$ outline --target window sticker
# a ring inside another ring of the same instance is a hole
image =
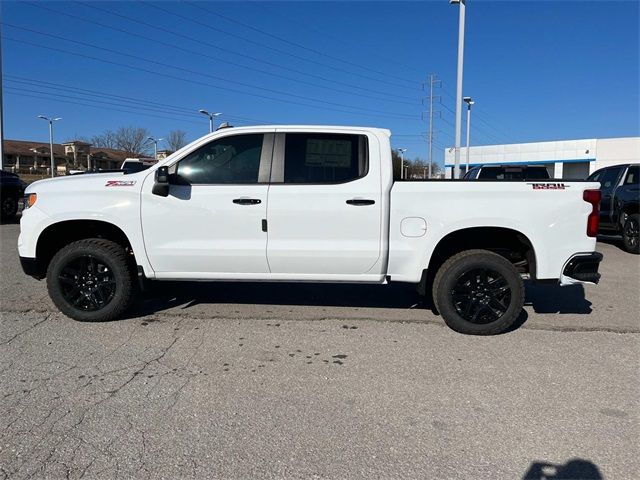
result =
[[[308,139],[306,145],[305,166],[320,167],[350,168],[352,155],[352,142],[349,140],[335,140],[313,139]]]

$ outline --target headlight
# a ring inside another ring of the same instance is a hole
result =
[[[35,193],[30,193],[26,195],[25,194],[24,205],[24,209],[30,208],[32,206],[36,203],[37,199],[37,194]]]

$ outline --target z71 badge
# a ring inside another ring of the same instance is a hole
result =
[[[107,187],[126,187],[135,185],[136,181],[132,181],[112,180],[108,180],[105,185]]]
[[[529,185],[532,185],[533,190],[537,189],[544,190],[563,190],[568,187],[563,183],[529,183]]]

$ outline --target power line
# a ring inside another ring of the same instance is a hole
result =
[[[478,115],[477,112],[478,108],[476,105],[474,108],[474,119],[476,119],[483,123],[488,127],[492,129],[502,137],[507,140],[511,137],[505,133],[500,129],[497,128],[485,120],[483,118],[482,114]],[[448,96],[455,101],[455,97],[443,87],[442,91]],[[503,141],[499,140],[499,143]],[[447,110],[451,111],[450,109]]]
[[[316,109],[331,110],[366,117],[372,117],[393,118],[401,120],[414,120],[410,117],[403,117],[381,114],[356,112],[347,110],[330,107],[325,107],[291,100],[281,99],[259,94],[247,92],[231,88],[191,79],[180,77],[163,72],[158,72],[140,67],[104,59],[59,48],[46,46],[32,42],[13,38],[3,35],[2,38],[11,41],[33,46],[44,49],[63,53],[74,56],[90,59],[104,63],[128,68],[137,72],[144,72],[149,73],[155,76],[160,76],[189,83],[211,87],[234,92],[249,96],[270,100],[278,102],[304,106]],[[352,108],[349,105],[345,108]]]
[[[498,143],[502,143],[502,140],[495,135],[487,131],[485,127],[479,126],[476,123],[473,127],[473,130],[481,132],[480,138],[488,138],[493,140],[487,143],[493,143],[495,140]],[[449,108],[445,103],[440,103],[445,110],[455,116],[455,112]],[[443,118],[441,118],[444,122],[453,127],[455,126],[451,123]],[[476,118],[475,114],[473,118]]]
[[[351,61],[345,60],[340,58],[303,45],[289,40],[240,21],[217,12],[215,12],[203,6],[188,0],[183,0],[183,2],[201,10],[208,12],[216,16],[224,19],[228,21],[252,30],[287,44],[316,54],[350,66],[354,66],[373,73],[409,83],[413,83],[412,81],[367,67]]]
[[[413,71],[418,74],[422,75],[422,72],[414,68],[390,58],[384,57],[376,52],[371,50],[367,52],[367,56],[372,56],[382,60],[383,61],[394,64]],[[302,22],[293,21],[289,13],[285,16],[279,12],[267,7],[265,2],[252,2],[257,6],[267,12],[271,11],[271,13],[283,18],[294,25],[300,25]],[[345,40],[344,38],[338,38],[314,27],[305,23],[304,25],[304,29],[325,37],[335,41],[342,45],[344,44]],[[416,80],[415,85],[420,84]]]
[[[315,74],[280,65],[266,60],[241,53],[198,39],[167,29],[162,29],[156,25],[151,24],[138,19],[98,7],[92,4],[80,4],[86,7],[118,17],[122,18],[137,24],[146,26],[161,31],[163,35],[168,33],[195,43],[246,59],[287,71],[328,82],[360,90],[396,98],[413,100],[413,97],[392,94],[328,78]],[[99,22],[65,12],[61,12],[44,6],[40,4],[33,4],[29,2],[22,2],[30,6],[48,11],[52,13],[95,25],[166,46],[175,49],[184,51],[211,59],[217,62],[222,62],[252,71],[304,84],[312,85],[322,88],[332,88],[260,69],[188,49],[161,40],[157,38],[148,37],[139,33]],[[352,95],[364,95],[350,92],[346,92]],[[380,100],[391,101],[388,99],[380,98]]]
[[[70,100],[59,100],[49,95],[39,95],[28,93],[18,93],[23,91],[28,92],[32,92],[31,90],[19,89],[12,87],[5,87],[6,93],[10,95],[55,101],[66,104],[71,104],[89,107],[98,109],[115,111],[151,117],[196,124],[196,123],[201,124],[202,122],[191,121],[181,118],[170,117],[137,111],[138,110],[131,110],[116,108],[105,107],[101,105],[94,105],[82,102],[78,102]],[[84,101],[93,101],[88,99]]]
[[[22,77],[10,75],[5,75],[6,81],[29,86],[36,86],[42,88],[54,90],[59,90],[70,93],[74,93],[88,97],[97,97],[124,103],[124,106],[131,106],[132,102],[148,109],[152,109],[164,113],[186,116],[193,118],[200,118],[196,108],[191,108],[183,107],[146,100],[137,98],[106,93],[88,89],[56,83],[30,79],[26,77]],[[272,123],[268,121],[251,118],[225,113],[226,118],[255,123]]]
[[[4,25],[15,28],[77,44],[132,58],[138,61],[146,62],[166,68],[170,68],[188,73],[193,75],[209,77],[218,80],[246,87],[286,96],[329,105],[379,114],[389,117],[404,119],[413,119],[414,117],[405,114],[401,114],[393,112],[388,112],[327,101],[290,93],[253,85],[247,83],[228,80],[214,75],[164,63],[111,49],[90,44],[47,33],[41,32],[23,27],[15,26],[11,24],[4,23]],[[128,67],[141,71],[146,71],[155,75],[168,75],[144,69],[138,66],[134,67],[112,61],[73,52],[62,49],[36,44],[27,41],[4,37],[11,41],[16,41],[43,48],[81,56],[104,62]],[[213,87],[238,93],[282,102],[298,104],[318,108],[318,106],[310,105],[248,92],[218,85],[210,84],[205,84]],[[203,83],[193,80],[181,79],[194,83]]]
[[[251,40],[234,33],[226,31],[211,25],[163,8],[157,5],[149,3],[143,0],[139,0],[144,4],[170,15],[174,16],[195,24],[200,25],[211,30],[228,35],[232,37],[237,38],[248,43],[256,45],[262,48],[274,51],[280,54],[286,55],[299,60],[328,68],[333,70],[367,79],[373,81],[383,83],[401,88],[411,89],[411,87],[405,86],[366,75],[345,70],[335,66],[320,62],[273,47],[265,45],[263,43]]]
[[[39,5],[35,5],[25,2],[30,5],[39,8],[61,15],[73,18],[105,28],[113,30],[182,51],[239,67],[254,72],[259,72],[266,75],[337,92],[394,103],[414,104],[407,102],[401,102],[377,96],[368,95],[358,92],[347,91],[303,80],[253,67],[183,47],[138,33],[116,27],[65,12],[61,12]],[[83,6],[117,17],[125,19],[136,24],[143,25],[154,29],[161,30],[163,34],[167,33],[212,48],[273,67],[318,79],[330,83],[399,99],[416,100],[412,97],[393,94],[327,78],[314,74],[287,67],[252,56],[235,52],[217,45],[167,29],[162,29],[156,25],[90,4],[75,2]]]
[[[184,107],[180,107],[129,97],[104,93],[72,86],[40,81],[35,81],[22,77],[8,75],[5,76],[7,81],[28,86],[36,86],[47,89],[60,90],[64,92],[75,93],[89,97],[93,96],[117,101],[126,102],[123,106],[131,107],[133,102],[135,108],[140,108],[153,109],[162,113],[172,114],[186,116],[192,118],[200,118],[195,108],[190,109]],[[225,117],[235,121],[240,121],[246,123],[250,123],[263,124],[272,122],[225,113]],[[55,95],[55,93],[47,92],[49,94]],[[86,98],[78,97],[84,100]]]

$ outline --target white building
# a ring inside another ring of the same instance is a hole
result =
[[[470,147],[469,164],[470,168],[481,165],[489,164],[514,165],[545,165],[552,178],[583,179],[596,170],[605,166],[627,163],[640,163],[640,137],[625,137],[619,138],[568,140],[514,144],[475,146]],[[445,178],[452,178],[454,163],[454,152],[452,147],[445,151]],[[460,157],[461,176],[466,172],[466,148],[462,147]]]

